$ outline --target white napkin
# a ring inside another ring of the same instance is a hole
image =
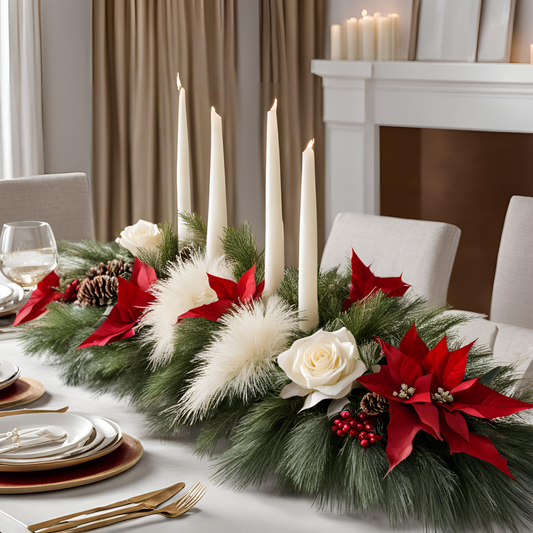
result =
[[[61,440],[66,438],[67,434],[64,430],[56,426],[49,425],[45,427],[23,430],[19,430],[15,428],[6,434],[0,441],[0,445],[4,444],[0,449],[0,454],[19,450],[23,448],[27,448],[50,443],[56,441]]]

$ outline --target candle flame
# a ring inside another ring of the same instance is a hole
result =
[[[271,111],[277,109],[277,98],[275,98],[272,106],[270,110]]]
[[[314,149],[313,148],[314,145],[315,139],[311,139],[306,147],[306,150],[310,149]]]
[[[365,9],[363,9],[362,13],[361,13],[363,17],[367,16],[368,15],[368,11]]]
[[[178,71],[176,78],[176,82],[178,91],[180,91],[182,87],[181,81],[180,78],[179,73]]]

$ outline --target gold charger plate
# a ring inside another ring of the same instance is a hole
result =
[[[15,465],[2,463],[0,458],[0,472],[34,472],[50,470],[54,470],[71,467],[98,459],[116,450],[122,443],[123,437],[118,439],[115,443],[95,454],[83,457],[74,457],[62,460],[36,463],[25,465]]]
[[[0,409],[7,408],[28,404],[40,398],[45,392],[44,386],[37,380],[30,378],[19,378],[10,386],[4,389],[0,390]]]
[[[16,473],[6,472],[0,473],[0,494],[13,494],[45,492],[77,487],[98,482],[117,475],[133,467],[141,458],[143,454],[143,448],[140,441],[124,433],[122,444],[113,452],[93,461],[57,470],[49,470],[41,472],[22,472]]]

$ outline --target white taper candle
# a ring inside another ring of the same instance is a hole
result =
[[[265,259],[265,294],[269,295],[275,293],[283,278],[284,272],[284,242],[282,208],[282,198],[279,141],[277,114],[277,99],[267,115],[266,160],[266,184]]]
[[[302,173],[299,242],[299,310],[302,318],[301,327],[305,330],[309,330],[318,324],[318,282],[317,278],[318,268],[317,220],[316,182],[315,173],[315,161],[313,148],[314,140],[310,141],[302,155]]]
[[[177,146],[177,205],[178,211],[192,212],[191,199],[190,172],[190,162],[189,143],[186,100],[186,93],[184,88],[181,84],[179,73],[177,75],[177,85],[179,93],[179,108],[178,123]],[[180,218],[178,221],[178,237],[183,240],[187,240],[188,229]]]
[[[216,112],[214,106],[211,109],[211,146],[210,169],[209,202],[208,211],[206,253],[208,258],[211,259],[224,255],[221,239],[224,233],[224,228],[227,227],[227,210],[225,177],[223,144],[222,119]]]

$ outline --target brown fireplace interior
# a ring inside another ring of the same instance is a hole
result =
[[[380,127],[380,141],[381,215],[445,222],[458,226],[462,232],[448,293],[448,300],[455,308],[489,314],[491,297],[499,244],[509,199],[514,195],[533,196],[533,135],[527,134],[387,127]]]

